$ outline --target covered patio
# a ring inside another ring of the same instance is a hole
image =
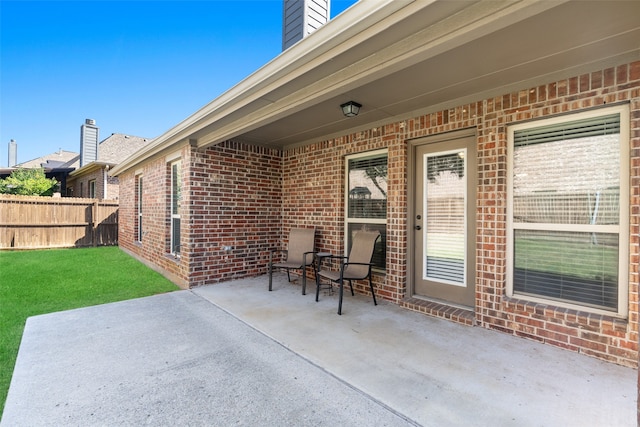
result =
[[[465,326],[411,312],[384,300],[376,307],[367,296],[345,294],[342,317],[337,315],[337,293],[323,290],[317,303],[312,282],[303,297],[299,283],[288,283],[284,273],[275,274],[272,293],[267,290],[268,279],[265,275],[135,300],[30,318],[25,331],[3,419],[2,426],[67,424],[80,425],[130,424],[249,425],[414,425],[437,426],[481,425],[490,426],[636,426],[636,370],[487,329]]]

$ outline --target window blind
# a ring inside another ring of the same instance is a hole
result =
[[[554,141],[580,138],[594,136],[612,135],[620,133],[620,115],[616,113],[610,115],[573,121],[523,130],[514,132],[514,147],[519,147]]]
[[[619,234],[611,231],[611,227],[620,224],[620,178],[621,156],[620,141],[621,115],[617,113],[519,130],[513,133],[512,217],[513,221],[513,291],[518,294],[535,296],[615,312],[618,307],[619,279]],[[535,223],[541,225],[534,229],[529,226]],[[608,227],[607,232],[601,227]]]

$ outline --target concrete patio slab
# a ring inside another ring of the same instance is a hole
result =
[[[586,356],[477,327],[468,327],[414,313],[384,301],[375,307],[369,297],[345,295],[342,317],[337,315],[337,294],[321,291],[320,302],[315,302],[315,286],[308,283],[308,294],[303,296],[299,285],[286,282],[286,274],[277,274],[272,293],[267,291],[267,276],[227,282],[186,291],[29,318],[0,426],[98,425],[259,425],[263,426],[306,425],[392,426],[407,425],[442,426],[636,426],[636,370],[603,362]]]
[[[27,323],[3,416],[0,424],[4,427],[31,426],[231,426],[322,426],[357,425],[406,426],[407,421],[353,388],[333,377],[191,292],[181,291],[147,298],[33,317]]]
[[[235,281],[199,288],[195,292],[334,375],[419,424],[429,426],[636,426],[637,370],[604,362],[584,355],[478,327],[469,327],[415,313],[386,302],[374,306],[371,298],[345,293],[342,316],[337,315],[337,292],[330,294],[322,289],[319,302],[315,302],[315,284],[308,283],[306,296],[302,296],[300,286],[288,284],[284,274],[272,292],[267,292],[267,277]]]

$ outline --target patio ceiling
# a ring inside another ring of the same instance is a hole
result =
[[[430,1],[378,0],[359,2],[312,35],[298,43],[214,101],[160,137],[145,150],[147,156],[181,141],[189,140],[199,148],[233,138],[262,146],[280,148],[305,144],[428,112],[441,110],[514,90],[524,89],[592,70],[640,59],[640,2],[636,1],[542,1]],[[344,118],[338,105],[350,100],[356,101],[364,105],[356,118]],[[140,154],[124,163],[133,164]]]

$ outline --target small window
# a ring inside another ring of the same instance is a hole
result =
[[[386,150],[377,151],[348,156],[344,159],[346,163],[345,216],[345,254],[349,252],[353,235],[357,230],[379,231],[381,236],[376,245],[372,262],[377,270],[386,270],[386,229],[387,207],[387,160],[388,156]]]
[[[620,107],[509,127],[510,158],[509,183],[509,251],[508,292],[513,295],[536,298],[597,311],[626,315],[627,288],[628,244],[628,109]]]
[[[137,213],[137,241],[142,243],[143,237],[143,180],[143,176],[138,176],[136,184],[137,188],[137,193],[136,191],[137,199],[136,203]]]
[[[172,255],[179,256],[180,252],[180,227],[181,225],[180,220],[181,188],[181,164],[180,160],[175,162],[171,163],[171,193],[170,198],[171,202],[170,211],[171,222],[170,229],[171,236],[170,241],[170,251]]]
[[[89,180],[89,198],[95,198],[96,196],[96,182],[95,180],[91,180],[90,182]]]

